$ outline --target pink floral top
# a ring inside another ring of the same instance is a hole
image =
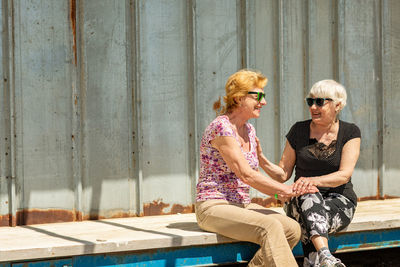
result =
[[[206,129],[203,135],[200,146],[200,171],[199,180],[197,186],[197,194],[196,201],[203,201],[211,199],[222,199],[237,203],[250,203],[249,190],[250,186],[242,182],[236,175],[227,165],[220,154],[218,150],[212,147],[211,141],[217,137],[222,136],[231,136],[235,138],[240,147],[240,142],[229,119],[226,115],[222,115],[213,120]],[[243,154],[248,161],[251,168],[257,171],[259,164],[256,149],[256,140],[255,142],[256,132],[254,126],[249,123],[246,123],[250,144],[250,151],[246,152],[241,148]]]

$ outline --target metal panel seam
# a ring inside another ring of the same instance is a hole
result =
[[[16,145],[17,144],[16,137],[16,123],[15,86],[15,42],[14,29],[15,25],[14,20],[14,8],[13,1],[9,0],[10,1],[3,1],[3,4],[7,5],[5,10],[7,19],[7,29],[8,43],[7,41],[8,51],[7,55],[8,59],[8,66],[7,70],[9,74],[9,81],[8,85],[9,93],[9,115],[10,153],[10,159],[9,163],[10,173],[11,176],[9,180],[9,209],[11,216],[10,226],[16,226],[17,222],[16,221],[17,202],[16,181],[17,174]]]
[[[284,16],[283,11],[284,7],[283,5],[283,1],[277,0],[278,4],[276,6],[278,10],[277,14],[278,14],[278,29],[277,45],[278,55],[277,60],[278,70],[277,77],[278,75],[276,90],[279,90],[275,95],[276,97],[275,102],[279,109],[276,116],[275,152],[275,160],[277,161],[280,159],[282,142],[281,143],[282,128],[282,124],[281,122],[282,118],[280,108],[281,99],[283,99],[283,95],[282,97],[280,88],[282,87],[284,76],[283,64],[284,62],[284,54],[285,52],[283,48],[284,40],[283,41],[284,35],[284,24],[283,26],[284,21],[283,16]]]
[[[188,51],[188,65],[190,69],[189,72],[189,83],[191,86],[189,89],[188,98],[189,96],[189,110],[187,119],[190,120],[188,124],[190,128],[189,131],[190,135],[189,142],[189,173],[191,184],[191,199],[193,203],[195,202],[196,192],[196,188],[198,168],[198,148],[197,137],[198,133],[197,126],[197,108],[196,85],[196,77],[195,73],[196,65],[195,66],[196,59],[195,50],[196,52],[195,43],[195,5],[194,0],[189,0],[187,6],[187,18],[188,22],[187,24]]]
[[[142,145],[143,139],[142,135],[141,112],[141,92],[140,94],[141,87],[139,74],[140,72],[140,30],[140,0],[135,0],[133,16],[132,20],[135,24],[131,28],[135,30],[134,36],[135,39],[133,43],[134,47],[134,57],[135,61],[133,66],[135,70],[134,93],[133,94],[134,98],[133,105],[135,105],[134,109],[135,115],[134,114],[135,122],[134,127],[136,130],[135,137],[136,135],[134,147],[136,148],[135,159],[136,165],[135,172],[137,179],[137,188],[136,192],[137,196],[137,213],[141,215],[143,214],[143,197],[142,193],[143,189],[142,157]]]
[[[72,29],[73,39],[73,49],[75,64],[71,64],[73,69],[72,72],[72,123],[72,156],[73,180],[75,193],[75,202],[74,206],[76,219],[82,220],[82,163],[81,158],[82,146],[82,130],[81,123],[82,125],[81,98],[81,86],[80,79],[81,81],[80,70],[82,59],[80,55],[81,49],[81,39],[80,37],[82,33],[81,24],[81,20],[82,18],[80,14],[81,9],[77,7],[76,0],[71,0],[70,10],[71,14],[70,18],[72,27],[76,28]]]
[[[77,0],[77,41],[77,71],[78,75],[77,76],[79,91],[79,98],[80,96],[79,107],[80,115],[79,117],[80,121],[79,125],[80,129],[79,134],[79,138],[80,140],[78,144],[80,150],[79,157],[79,167],[80,169],[78,175],[80,176],[81,188],[82,191],[80,197],[82,212],[81,216],[83,220],[85,215],[83,209],[83,200],[85,192],[84,187],[84,179],[88,177],[88,169],[86,165],[86,155],[88,143],[85,135],[87,112],[86,107],[87,109],[87,81],[86,77],[87,73],[86,55],[84,37],[84,24],[85,20],[84,15],[84,1]]]
[[[380,103],[377,108],[378,128],[378,187],[378,197],[384,197],[384,188],[385,166],[384,157],[385,141],[384,143],[385,135],[385,126],[386,115],[385,111],[386,109],[385,94],[387,83],[385,83],[386,79],[382,78],[389,76],[390,71],[384,71],[388,65],[384,62],[391,62],[388,60],[383,60],[386,59],[385,53],[387,45],[387,38],[390,38],[390,34],[384,34],[390,27],[388,22],[390,21],[387,10],[387,1],[382,0],[375,4],[375,8],[378,9],[379,18],[375,21],[375,30],[377,33],[376,44],[377,48],[380,53],[376,53],[376,58],[378,65],[377,89],[376,94],[378,103]]]
[[[131,187],[131,181],[135,179],[136,162],[135,145],[136,135],[137,131],[135,123],[137,119],[134,116],[135,112],[134,111],[135,104],[134,103],[134,91],[136,87],[135,83],[134,74],[135,73],[134,58],[135,45],[132,32],[133,26],[135,25],[133,22],[135,9],[132,0],[126,0],[126,34],[127,44],[126,53],[127,61],[126,65],[127,81],[127,102],[128,118],[131,118],[128,120],[129,138],[128,142],[129,146],[129,164],[131,164],[129,167],[129,184],[130,200],[136,197],[136,191],[133,191]],[[136,205],[136,201],[130,201],[129,206],[129,213],[132,214],[134,209],[136,211],[137,207],[132,205]]]

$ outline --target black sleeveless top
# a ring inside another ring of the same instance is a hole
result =
[[[295,181],[300,177],[308,177],[325,175],[339,170],[341,158],[342,150],[346,142],[354,138],[361,137],[361,133],[359,128],[355,124],[342,121],[339,120],[339,128],[337,136],[337,140],[335,140],[328,146],[322,143],[318,143],[316,139],[310,139],[310,126],[311,120],[306,120],[294,124],[286,136],[288,141],[296,153],[295,172]],[[326,187],[317,187],[322,195],[333,192],[343,195],[349,199],[355,204],[357,203],[357,197],[353,189],[353,185],[350,178],[349,182],[340,186],[334,188]]]

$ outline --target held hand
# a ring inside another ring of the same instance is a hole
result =
[[[319,192],[318,188],[317,187],[311,178],[300,177],[293,185],[293,190],[297,196],[309,193],[314,193]]]
[[[285,185],[284,183],[284,187],[283,190],[278,192],[276,195],[278,196],[278,200],[280,200],[282,202],[288,202],[290,201],[292,197],[296,196],[296,195],[293,190],[293,185]]]
[[[291,197],[287,197],[280,194],[278,194],[278,200],[284,203],[287,202],[289,202],[291,199]]]

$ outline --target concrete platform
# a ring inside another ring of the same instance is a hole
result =
[[[35,259],[71,257],[79,255],[86,255],[102,253],[109,253],[183,247],[192,246],[203,246],[238,242],[219,235],[202,231],[198,228],[194,214],[180,214],[174,215],[113,219],[65,223],[46,224],[14,227],[0,227],[0,262],[26,261]],[[357,208],[354,220],[344,233],[371,231],[378,232],[382,230],[400,229],[400,199],[392,199],[390,200],[366,201],[360,202]],[[281,208],[273,208],[279,212],[283,212]]]

